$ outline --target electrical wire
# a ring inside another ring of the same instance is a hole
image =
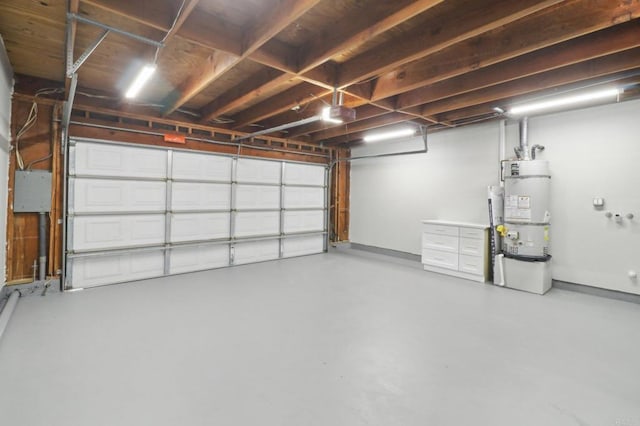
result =
[[[170,35],[174,29],[181,15],[185,5],[186,1],[187,0],[183,0],[174,20],[171,26],[161,41],[162,45],[164,45],[164,43]],[[161,46],[158,46],[156,49],[153,63],[156,64]]]
[[[33,101],[26,120],[16,134],[15,141],[16,158],[17,164],[20,170],[24,170],[25,168],[24,161],[19,148],[21,138],[36,124],[38,116],[38,111],[37,98],[40,96],[61,93],[65,90],[61,88],[43,88],[36,91]],[[36,163],[50,158],[51,154],[50,155],[33,161],[28,164],[27,169],[31,166]]]

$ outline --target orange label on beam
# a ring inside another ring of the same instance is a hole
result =
[[[184,135],[176,134],[165,134],[164,137],[164,141],[167,142],[183,144],[187,143]]]

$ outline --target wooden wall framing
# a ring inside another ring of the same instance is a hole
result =
[[[238,154],[238,146],[233,144],[232,137],[243,134],[224,129],[220,129],[163,119],[151,118],[97,108],[77,106],[73,112],[70,136],[121,141],[131,143],[232,154]],[[33,101],[37,101],[38,117],[34,127],[25,134],[20,141],[20,149],[25,165],[34,160],[49,157],[31,166],[36,170],[52,170],[52,209],[49,216],[47,277],[57,277],[62,269],[63,159],[61,148],[61,118],[62,104],[58,101],[15,93],[12,105],[12,136],[20,129],[28,115]],[[7,216],[7,284],[31,281],[35,273],[33,267],[38,257],[38,213],[13,213],[14,179],[17,166],[15,146],[13,139],[10,159]],[[349,155],[348,149],[324,147],[314,144],[272,137],[262,137],[242,141],[241,155],[283,160],[327,164],[335,158],[344,158]],[[347,241],[348,234],[349,162],[339,162],[333,169],[331,196],[331,222],[330,237],[332,241]],[[180,145],[164,141],[164,133],[185,135],[187,141]],[[213,140],[225,142],[231,145],[219,145],[208,142]]]

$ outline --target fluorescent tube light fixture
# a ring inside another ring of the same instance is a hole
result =
[[[368,135],[364,136],[363,140],[366,142],[373,142],[390,139],[415,135],[417,129],[413,128],[404,128],[385,132],[375,133]]]
[[[571,95],[564,97],[551,99],[513,107],[509,110],[509,114],[516,115],[521,115],[533,112],[537,112],[549,109],[571,105],[587,103],[591,101],[617,97],[623,90],[619,88],[608,88],[610,89],[605,89],[581,94]]]
[[[154,73],[156,69],[156,64],[151,64],[149,65],[145,65],[140,71],[126,92],[125,97],[129,99],[135,98]]]
[[[322,109],[322,113],[321,115],[324,122],[339,124],[343,123],[343,120],[334,118],[333,119],[330,115],[331,108],[332,107],[328,106]]]

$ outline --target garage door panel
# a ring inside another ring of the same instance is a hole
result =
[[[166,190],[164,182],[96,179],[85,179],[71,178],[69,182],[70,194],[74,194],[70,198],[69,213],[140,212],[164,211],[166,206]]]
[[[293,233],[315,231],[322,231],[324,227],[324,210],[318,210],[316,211],[286,211],[284,214],[284,233]]]
[[[126,177],[133,177],[151,179],[162,179],[166,178],[167,151],[97,143],[79,143],[72,147],[71,174],[87,176]]]
[[[280,186],[267,186],[245,185],[237,185],[236,188],[235,200],[237,209],[280,209]]]
[[[277,259],[279,256],[279,240],[268,240],[266,241],[247,242],[238,244],[234,247],[234,264],[238,265],[242,264],[258,262]]]
[[[245,237],[271,235],[278,235],[280,231],[280,212],[238,212],[235,217],[235,237]]]
[[[256,160],[252,159],[240,158],[237,163],[236,178],[237,182],[250,183],[279,184],[281,179],[281,165],[282,163],[274,161]]]
[[[129,247],[136,247],[164,243],[165,215],[109,215],[107,216],[77,216],[72,219],[73,237],[71,241],[71,249],[75,251],[109,249]]]
[[[230,193],[231,189],[229,184],[187,183],[189,182],[176,182],[172,184],[172,190],[171,207],[172,211],[205,210],[230,210]]]
[[[197,180],[227,182],[231,182],[231,174],[232,158],[223,156],[219,156],[208,154],[181,152],[179,151],[173,153],[173,158],[172,179]]]
[[[322,188],[292,187],[284,187],[284,208],[323,208],[325,200],[324,189]]]
[[[70,259],[70,273],[74,287],[79,288],[89,287],[155,277],[162,276],[164,271],[164,254],[162,250],[145,252],[113,254],[107,254],[99,256],[79,257]]]
[[[284,174],[284,181],[283,183],[291,185],[305,185],[324,186],[325,182],[325,166],[316,166],[293,163],[286,163]]]
[[[283,242],[283,257],[292,257],[320,253],[324,251],[324,235],[312,235],[314,236],[294,237],[286,238]]]
[[[172,248],[170,254],[170,273],[173,274],[190,272],[216,268],[224,267],[229,265],[229,247],[227,244],[213,245],[206,245],[189,246]]]
[[[75,287],[94,286],[208,269],[322,252],[324,247],[326,185],[326,166],[231,156],[156,147],[144,147],[78,138],[70,144],[68,211],[68,285]]]
[[[230,220],[229,213],[181,213],[171,215],[171,242],[176,242],[199,241],[210,239],[216,239],[229,238],[229,234]]]

